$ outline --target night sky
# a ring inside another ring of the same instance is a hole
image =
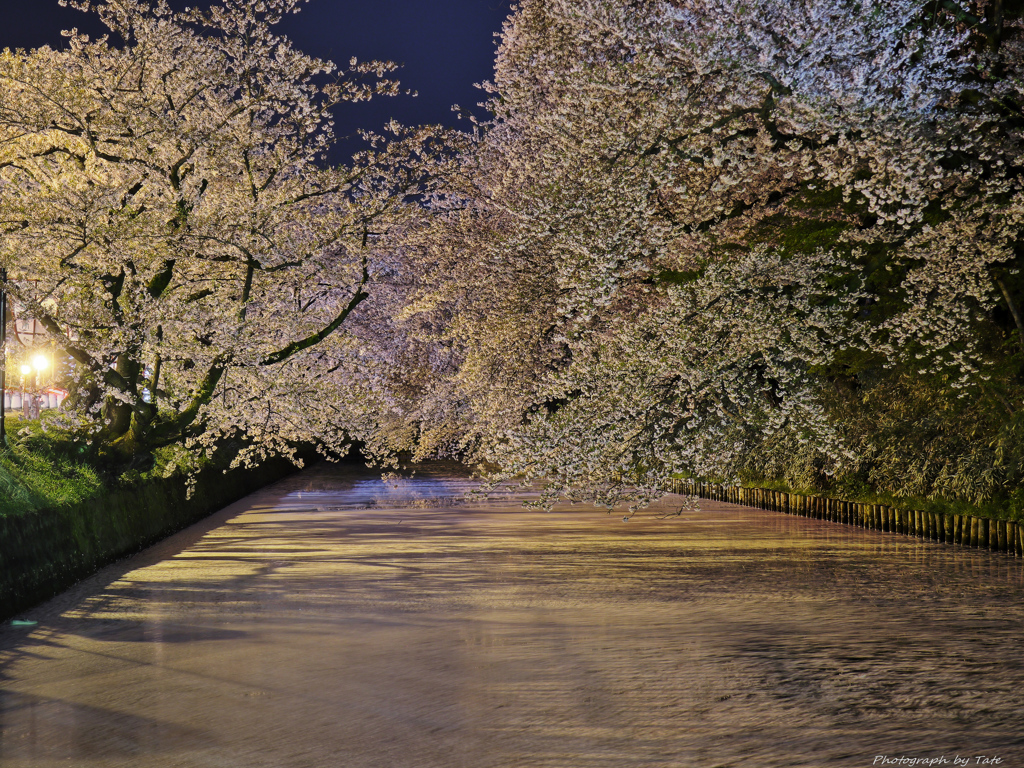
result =
[[[378,129],[392,117],[407,125],[430,123],[467,127],[466,121],[459,121],[451,110],[453,104],[479,112],[475,105],[485,98],[472,84],[492,77],[496,41],[494,36],[510,12],[510,0],[311,0],[298,15],[289,18],[277,28],[305,52],[344,64],[354,55],[361,60],[388,59],[404,65],[397,75],[404,87],[418,92],[418,98],[400,97],[344,106],[336,116],[339,135],[361,128]],[[62,44],[60,30],[75,27],[95,36],[106,29],[91,15],[60,7],[55,0],[0,0],[0,47],[31,48],[46,44],[57,47]],[[195,3],[191,2],[171,2],[175,8]],[[355,143],[344,142],[343,149],[356,149]]]

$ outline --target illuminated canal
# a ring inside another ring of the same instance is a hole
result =
[[[5,768],[57,766],[423,768],[684,768],[884,765],[879,756],[970,761],[983,755],[1002,767],[1024,766],[1024,588],[1020,559],[712,502],[677,517],[678,497],[627,521],[591,508],[563,506],[548,514],[522,508],[523,495],[484,501],[463,498],[471,484],[453,468],[437,465],[388,484],[368,471],[324,465],[286,479],[129,561],[123,561],[19,619],[38,623],[0,628],[0,764]]]

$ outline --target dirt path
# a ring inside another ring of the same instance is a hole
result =
[[[454,470],[440,466],[387,486],[373,475],[327,465],[282,481],[130,561],[121,562],[26,616],[37,626],[0,628],[0,764],[5,768],[76,766],[283,768],[556,768],[878,766],[877,756],[917,758],[1002,758],[999,767],[1024,766],[1024,568],[1012,558],[705,501],[701,510],[662,520],[649,512],[627,523],[592,508],[565,507],[548,514],[524,510],[517,499],[479,503],[460,499],[468,484]]]

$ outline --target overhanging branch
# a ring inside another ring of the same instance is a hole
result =
[[[261,361],[260,366],[266,366],[275,365],[285,361],[297,353],[320,343],[341,326],[345,320],[357,306],[370,295],[363,290],[369,280],[367,260],[364,255],[362,270],[362,277],[355,293],[350,301],[338,316],[328,325],[318,332],[298,341],[292,343],[279,351],[269,354]]]

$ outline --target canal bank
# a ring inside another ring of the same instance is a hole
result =
[[[127,487],[106,489],[79,503],[0,516],[0,622],[58,594],[105,565],[136,552],[216,511],[259,488],[297,470],[294,464],[284,459],[273,459],[254,469],[223,470],[215,467],[200,472],[190,494],[186,478],[180,476],[146,479]]]
[[[1005,553],[1013,556],[1024,557],[1024,526],[1013,521],[931,511],[904,509],[882,504],[869,504],[827,497],[790,493],[768,489],[734,486],[690,480],[678,480],[671,485],[672,492],[710,500],[721,501],[862,528]]]

